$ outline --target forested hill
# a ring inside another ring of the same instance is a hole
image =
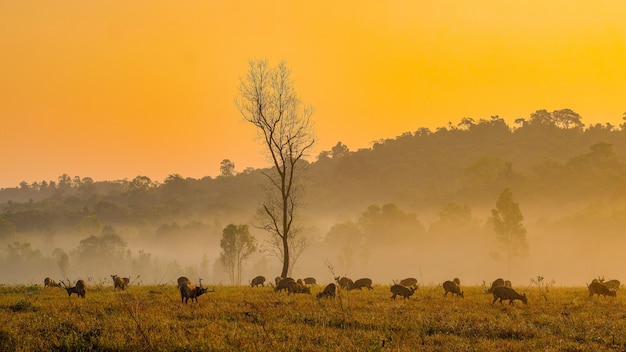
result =
[[[486,222],[500,192],[509,187],[520,205],[528,225],[549,221],[554,225],[563,219],[580,216],[581,209],[601,207],[613,226],[626,225],[626,127],[607,124],[585,126],[580,116],[568,109],[551,112],[541,110],[511,126],[497,116],[477,121],[467,118],[434,131],[424,128],[391,139],[378,141],[370,148],[352,151],[340,142],[329,151],[322,152],[308,167],[302,178],[306,191],[302,200],[301,220],[316,239],[323,239],[335,225],[360,219],[370,207],[391,204],[402,214],[413,214],[427,232],[442,219],[442,209],[453,204],[466,210],[467,216],[481,223]],[[75,238],[75,242],[65,245],[68,252],[80,253],[79,240],[104,231],[120,234],[123,246],[141,243],[143,248],[154,248],[150,244],[165,243],[170,251],[184,247],[179,238],[195,238],[197,233],[203,233],[200,245],[218,246],[222,230],[228,223],[249,223],[264,198],[265,170],[248,170],[230,175],[193,179],[174,174],[160,182],[141,176],[125,180],[94,182],[88,177],[61,175],[58,180],[29,184],[24,182],[17,187],[0,190],[0,239],[5,243],[26,243],[42,250],[44,256],[53,250],[41,248],[48,245],[58,247],[62,237]]]

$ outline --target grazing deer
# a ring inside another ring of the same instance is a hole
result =
[[[616,291],[613,291],[608,288],[604,283],[597,281],[588,285],[589,295],[591,297],[595,294],[599,295],[616,297]]]
[[[318,293],[316,297],[319,299],[323,297],[330,297],[334,298],[336,293],[336,286],[334,283],[330,283],[325,287],[323,291]]]
[[[445,293],[444,291],[444,296],[446,296],[446,298],[449,292],[459,297],[463,298],[465,293],[461,291],[460,287],[456,282],[452,281],[445,281],[442,286],[443,286]]]
[[[288,292],[289,292],[289,287],[291,284],[292,283],[296,283],[296,281],[292,278],[288,277],[290,278],[284,278],[279,281],[274,289],[275,292],[278,292],[284,290]]]
[[[312,277],[308,277],[303,279],[305,285],[316,285],[316,279]]]
[[[370,290],[374,289],[372,287],[372,280],[368,278],[362,278],[357,280],[348,287],[348,290],[358,289],[360,290],[364,287]]]
[[[391,298],[395,300],[396,296],[399,295],[403,297],[405,299],[407,299],[414,294],[415,290],[417,290],[417,287],[407,287],[402,285],[394,284],[391,288],[392,295]]]
[[[250,281],[250,285],[251,287],[264,286],[265,280],[266,280],[264,276],[257,276]]]
[[[72,287],[68,287],[62,280],[61,282],[65,288],[68,294],[68,297],[71,297],[72,294],[75,293],[80,297],[85,298],[86,291],[86,287],[85,283],[82,279],[77,281],[75,286]],[[72,284],[71,283],[71,282],[68,278],[68,283]]]
[[[529,303],[527,301],[526,294],[521,295],[511,288],[504,286],[500,286],[493,289],[493,298],[492,305],[499,299],[501,305],[503,300],[509,300],[509,304],[512,305],[514,300],[521,300],[525,304]]]
[[[295,281],[288,281],[287,284],[287,288],[288,294],[292,294],[300,293],[311,294],[310,289],[311,288],[307,287],[303,284],[299,283]]]

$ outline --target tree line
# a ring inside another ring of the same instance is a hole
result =
[[[326,244],[336,253],[334,258],[352,268],[359,259],[362,265],[375,246],[397,241],[420,243],[448,236],[452,233],[473,233],[496,238],[493,209],[503,190],[510,189],[522,208],[529,235],[548,231],[546,223],[557,234],[602,229],[602,238],[619,240],[618,229],[625,225],[626,173],[623,162],[626,155],[626,125],[597,124],[585,126],[581,116],[568,109],[552,111],[539,110],[510,126],[499,116],[476,120],[465,118],[432,131],[424,127],[391,139],[376,141],[371,147],[353,151],[339,141],[331,150],[321,152],[313,162],[298,160],[307,169],[302,179],[306,192],[298,196],[303,208],[298,216],[304,225],[307,251],[313,254]],[[175,251],[184,249],[179,238],[200,239],[200,246],[217,247],[227,226],[253,223],[258,207],[266,197],[263,186],[271,169],[249,169],[237,172],[234,164],[225,158],[220,176],[195,179],[174,174],[159,182],[144,176],[123,180],[95,182],[89,177],[62,175],[56,180],[26,183],[0,190],[0,238],[4,246],[0,260],[11,264],[29,258],[45,267],[55,262],[61,272],[69,263],[98,257],[102,248],[119,262],[140,272],[140,264],[158,261],[157,255],[135,249],[131,253],[129,242],[167,244]],[[197,257],[199,269],[220,265],[217,254],[212,257]],[[70,247],[46,247],[62,238],[75,239]],[[586,246],[593,260],[600,260],[601,248]],[[159,266],[181,269],[179,264],[162,259]],[[493,251],[494,261],[510,256]]]

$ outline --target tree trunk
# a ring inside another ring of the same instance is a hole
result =
[[[282,237],[283,249],[284,249],[283,254],[283,266],[281,276],[282,277],[286,278],[288,275],[288,271],[290,263],[289,254],[289,247],[287,237],[286,235]]]

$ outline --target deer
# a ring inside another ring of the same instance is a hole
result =
[[[187,304],[189,299],[198,302],[198,296],[199,296],[207,292],[215,292],[215,290],[208,291],[208,288],[203,288],[201,283],[202,279],[199,277],[199,287],[194,286],[187,278],[183,277],[178,279],[179,283],[179,288],[181,295],[181,302]]]
[[[588,285],[589,295],[591,297],[595,294],[599,295],[616,297],[616,291],[610,290],[604,283],[597,281],[595,281]]]
[[[461,291],[460,287],[456,282],[452,281],[445,281],[442,286],[443,286],[445,293],[444,291],[444,296],[446,296],[446,298],[449,292],[459,297],[463,298],[464,297],[464,293],[465,292]]]
[[[266,280],[264,276],[258,276],[254,278],[249,282],[251,287],[264,286],[265,280]]]
[[[407,287],[402,285],[396,284],[394,284],[391,288],[392,295],[391,298],[395,300],[396,296],[399,295],[401,296],[405,299],[407,299],[414,294],[415,290],[417,290],[417,287]]]
[[[491,286],[487,291],[487,293],[493,293],[495,288],[505,286],[505,282],[502,278],[498,278],[492,282]]]
[[[44,287],[62,287],[61,283],[56,283],[55,280],[52,279],[48,277],[47,276],[44,280]]]
[[[336,293],[336,286],[334,283],[330,283],[325,287],[323,291],[318,293],[316,297],[319,299],[325,297],[330,297],[334,298]]]
[[[80,297],[85,298],[86,291],[86,287],[85,283],[82,279],[77,281],[75,286],[72,287],[68,287],[64,282],[65,281],[61,281],[62,284],[65,288],[68,294],[68,297],[71,297],[72,294],[75,293]],[[68,283],[72,284],[71,283],[71,282],[68,278]]]
[[[120,277],[117,275],[111,275],[111,277],[113,280],[114,286],[114,290],[118,289],[125,290],[129,283],[129,278],[125,277],[125,278]]]
[[[346,277],[335,277],[336,282],[339,284],[340,288],[347,289],[348,289],[354,284],[352,280]]]
[[[368,290],[372,290],[372,280],[368,278],[362,278],[353,282],[348,288],[348,290],[352,290],[357,289],[361,290],[364,287],[370,289]]]
[[[528,304],[526,294],[521,295],[511,288],[504,286],[500,286],[493,289],[493,298],[492,305],[499,299],[500,304],[503,305],[502,301],[508,299],[510,306],[514,304],[513,300],[521,300],[524,304]]]
[[[288,292],[289,292],[289,287],[293,281],[293,283],[297,283],[296,282],[293,278],[284,278],[279,281],[274,289],[275,292],[278,292],[284,290]]]

